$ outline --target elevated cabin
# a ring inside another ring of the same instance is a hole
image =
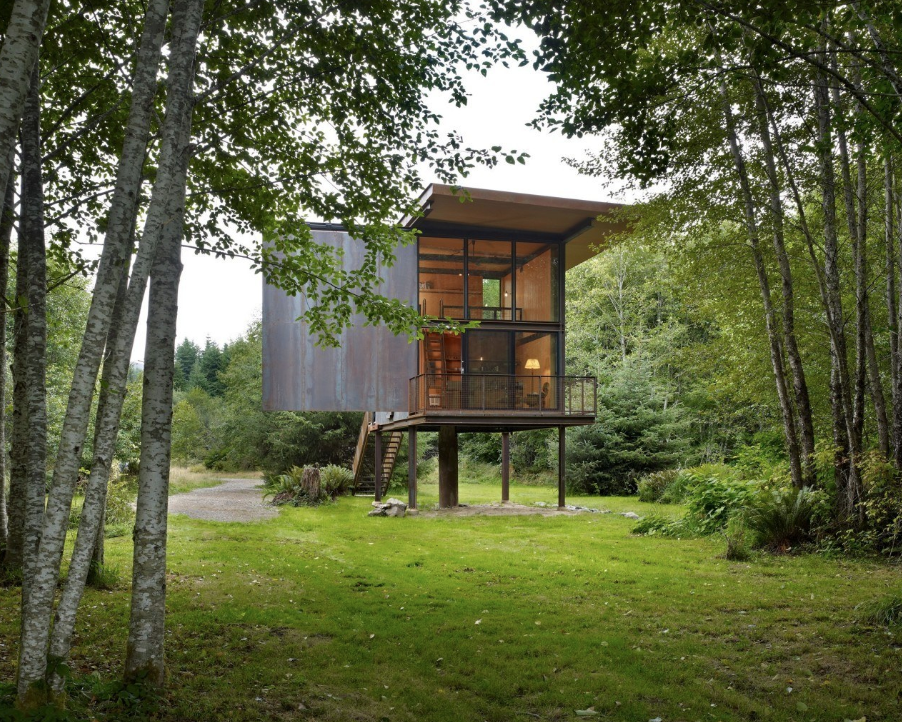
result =
[[[399,249],[394,266],[383,269],[381,293],[417,306],[423,316],[479,322],[479,327],[458,335],[444,331],[439,323],[424,330],[423,340],[413,344],[383,328],[355,325],[343,332],[339,349],[317,349],[305,324],[297,320],[306,301],[264,284],[263,319],[264,410],[366,411],[354,463],[358,488],[364,488],[368,478],[378,500],[391,473],[404,430],[408,432],[411,457],[416,454],[416,431],[439,431],[439,506],[457,506],[457,433],[480,431],[502,433],[502,501],[508,499],[509,433],[519,430],[555,427],[560,431],[559,504],[564,505],[564,429],[594,422],[596,409],[596,379],[566,375],[564,352],[566,271],[592,256],[610,234],[623,230],[620,223],[603,219],[621,206],[614,204],[477,189],[455,190],[435,183],[420,197],[422,215],[403,222],[420,232],[416,245]],[[316,241],[342,247],[348,268],[359,266],[364,248],[339,226],[310,224]],[[416,508],[416,478],[412,467],[409,483],[410,506]]]

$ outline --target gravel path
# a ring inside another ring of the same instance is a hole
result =
[[[183,514],[196,519],[227,522],[250,522],[272,518],[278,515],[277,509],[263,503],[260,487],[261,481],[257,479],[223,479],[221,485],[193,490],[187,493],[174,495],[169,500],[169,514]]]

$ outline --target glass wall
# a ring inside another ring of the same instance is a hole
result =
[[[467,350],[467,362],[464,369],[467,374],[501,374],[508,375],[513,374],[511,354],[511,333],[506,331],[486,331],[475,330],[464,333]]]
[[[515,332],[514,363],[519,382],[523,388],[523,405],[527,408],[551,409],[556,407],[558,394],[556,379],[558,372],[558,349],[559,335],[554,333]]]
[[[553,244],[518,242],[516,246],[516,287],[518,316],[517,320],[541,322],[559,322],[559,279],[560,262],[559,245]]]
[[[443,318],[462,319],[464,314],[464,240],[458,239],[426,238],[422,236],[419,240],[419,290],[420,312],[425,315]]]
[[[512,321],[511,307],[513,299],[511,286],[513,263],[513,250],[511,242],[469,240],[468,245],[467,261],[468,265],[468,318],[474,320]]]

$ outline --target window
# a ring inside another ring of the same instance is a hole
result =
[[[468,318],[474,320],[511,321],[513,251],[511,242],[469,240],[467,257],[468,271]]]
[[[464,314],[464,240],[458,239],[419,238],[419,297],[421,314],[443,318],[462,319]]]
[[[518,242],[516,246],[516,303],[518,316],[517,320],[541,322],[559,322],[559,279],[560,248],[557,244]]]
[[[508,375],[512,373],[511,362],[511,333],[506,331],[483,331],[475,330],[464,333],[467,346],[467,362],[465,370],[466,374],[503,374]]]

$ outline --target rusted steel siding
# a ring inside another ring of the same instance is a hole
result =
[[[408,380],[417,374],[416,344],[409,344],[406,336],[395,337],[384,327],[365,326],[363,316],[355,317],[353,326],[342,333],[339,348],[317,348],[305,323],[297,320],[306,304],[304,296],[291,297],[263,282],[263,410],[320,411],[407,411]],[[382,295],[417,304],[416,245],[397,249],[397,259],[393,267],[383,269]],[[316,230],[311,233],[315,241],[343,247],[345,269],[359,268],[364,256],[363,244],[351,238],[346,232],[333,230]]]

